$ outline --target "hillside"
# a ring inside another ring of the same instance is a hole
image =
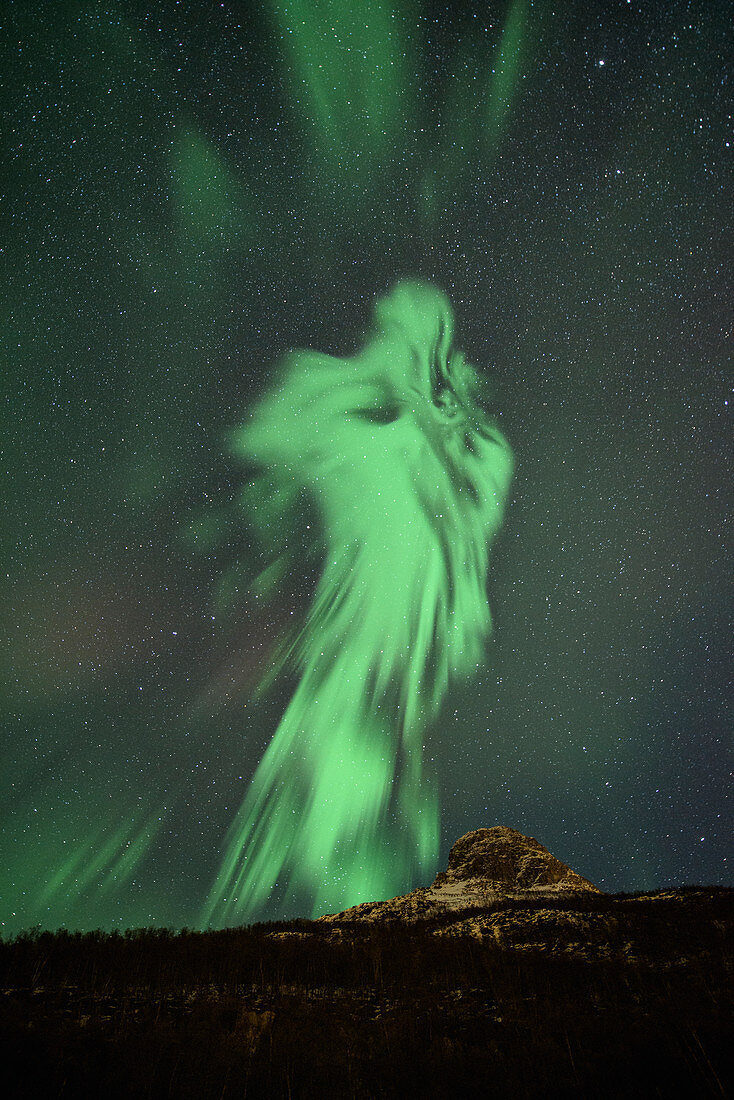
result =
[[[10,1097],[50,1097],[375,1097],[726,1096],[734,1078],[731,1049],[733,890],[697,888],[627,896],[605,896],[590,885],[538,896],[531,884],[524,896],[499,896],[481,905],[443,905],[429,899],[379,918],[364,907],[317,921],[296,921],[211,932],[35,933],[0,945],[0,1054]]]

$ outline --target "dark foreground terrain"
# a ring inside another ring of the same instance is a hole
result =
[[[144,930],[118,934],[31,933],[0,944],[0,1069],[5,1097],[286,1097],[667,1097],[728,1096],[733,1080],[732,941],[734,890],[691,889],[650,895],[517,901],[410,922],[301,921],[206,933]]]

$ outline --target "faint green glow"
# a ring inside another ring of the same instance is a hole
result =
[[[486,172],[498,153],[520,82],[528,35],[528,0],[512,0],[499,41],[491,52],[484,41],[467,36],[459,45],[444,80],[436,108],[440,124],[429,127],[431,145],[422,159],[425,167],[418,181],[421,216],[427,227],[435,227],[447,211],[461,202],[465,179],[479,171]]]
[[[321,531],[309,531],[323,553],[323,569],[313,602],[287,661],[301,678],[230,830],[223,860],[204,911],[205,923],[251,916],[277,888],[292,896],[311,899],[314,914],[399,892],[416,872],[433,870],[438,841],[438,806],[422,761],[423,733],[443,698],[451,675],[471,673],[481,660],[491,621],[485,593],[489,540],[500,525],[512,464],[510,448],[481,408],[482,378],[452,347],[453,317],[446,297],[428,284],[405,282],[376,304],[373,332],[363,350],[348,360],[300,351],[284,362],[277,382],[234,437],[235,452],[264,472],[249,485],[242,503],[265,548],[277,562],[298,556],[297,534],[303,527],[304,493],[316,511]]]
[[[182,242],[187,242],[195,249],[214,249],[226,247],[249,239],[256,233],[258,217],[255,203],[241,177],[233,172],[212,144],[191,127],[181,127],[177,132],[170,151],[173,211],[176,230]]]
[[[507,118],[518,84],[528,11],[528,0],[513,0],[504,27],[502,37],[495,56],[490,82],[486,118],[485,138],[489,153],[493,155],[503,134]]]
[[[326,161],[330,169],[349,175],[374,166],[392,147],[410,112],[404,100],[409,86],[406,58],[408,49],[400,20],[392,5],[378,0],[365,0],[357,6],[339,0],[272,0],[271,9],[279,33],[291,79],[291,95],[306,119],[317,154]]]
[[[78,920],[82,899],[94,892],[99,895],[112,895],[129,882],[160,830],[162,817],[155,813],[143,822],[133,815],[115,829],[103,824],[88,830],[80,837],[71,823],[56,823],[56,829],[49,828],[42,854],[43,868],[36,868],[36,882],[28,891],[33,895],[36,911],[45,913],[47,923],[61,922],[73,918]],[[56,852],[51,839],[55,834],[59,838]],[[50,872],[45,869],[49,866],[54,867]]]
[[[477,105],[478,90],[482,85],[478,78],[481,68],[477,60],[475,43],[460,46],[452,68],[452,72],[446,83],[439,112],[441,124],[430,130],[432,147],[424,159],[425,169],[419,181],[422,214],[427,227],[434,226],[438,221],[444,208],[459,195],[467,172],[467,164],[471,159],[477,143],[478,118]]]
[[[136,835],[125,834],[121,843],[117,837],[115,846],[107,847],[110,856],[101,886],[102,893],[111,893],[128,883],[156,837],[162,823],[162,817],[154,813],[138,830]]]
[[[51,875],[39,894],[39,900],[46,905],[62,894],[66,896],[83,893],[89,885],[99,878],[105,867],[116,855],[126,838],[127,826],[122,824],[109,838],[105,838],[102,830],[95,829],[83,840],[76,844],[67,859],[63,861]]]

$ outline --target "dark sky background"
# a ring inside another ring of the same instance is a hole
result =
[[[258,704],[248,702],[285,609],[257,621],[213,599],[232,548],[194,547],[186,531],[211,500],[229,500],[243,480],[224,443],[284,352],[296,345],[347,355],[359,345],[374,297],[403,275],[432,279],[447,292],[456,310],[458,343],[492,378],[496,413],[518,459],[506,524],[494,548],[489,595],[496,627],[479,680],[455,686],[428,741],[442,802],[442,868],[451,843],[468,830],[501,822],[532,835],[606,891],[631,891],[684,883],[731,884],[731,430],[731,10],[723,1],[406,4],[324,4],[321,24],[310,3],[5,3],[0,20],[2,179],[3,594],[0,923],[6,933],[30,926],[193,925],[218,866],[224,836],[286,701],[285,686]],[[306,600],[306,581],[293,577],[294,597]]]

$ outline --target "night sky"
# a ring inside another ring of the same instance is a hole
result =
[[[504,823],[529,834],[606,891],[632,891],[685,883],[732,884],[730,850],[732,567],[731,339],[731,10],[723,0],[457,4],[366,2],[5,3],[0,20],[2,107],[3,594],[0,915],[2,929],[196,924],[219,864],[226,833],[294,685],[281,681],[255,699],[279,635],[313,592],[312,567],[290,577],[290,597],[256,616],[244,600],[222,598],[222,581],[238,558],[237,535],[223,539],[217,521],[244,483],[226,441],[290,347],[350,355],[361,343],[375,296],[406,275],[430,280],[447,292],[456,313],[457,344],[490,376],[495,414],[517,460],[505,524],[493,547],[489,593],[495,630],[477,678],[455,685],[426,741],[442,804],[440,869],[455,838],[472,829]],[[299,915],[275,905],[262,918]]]

